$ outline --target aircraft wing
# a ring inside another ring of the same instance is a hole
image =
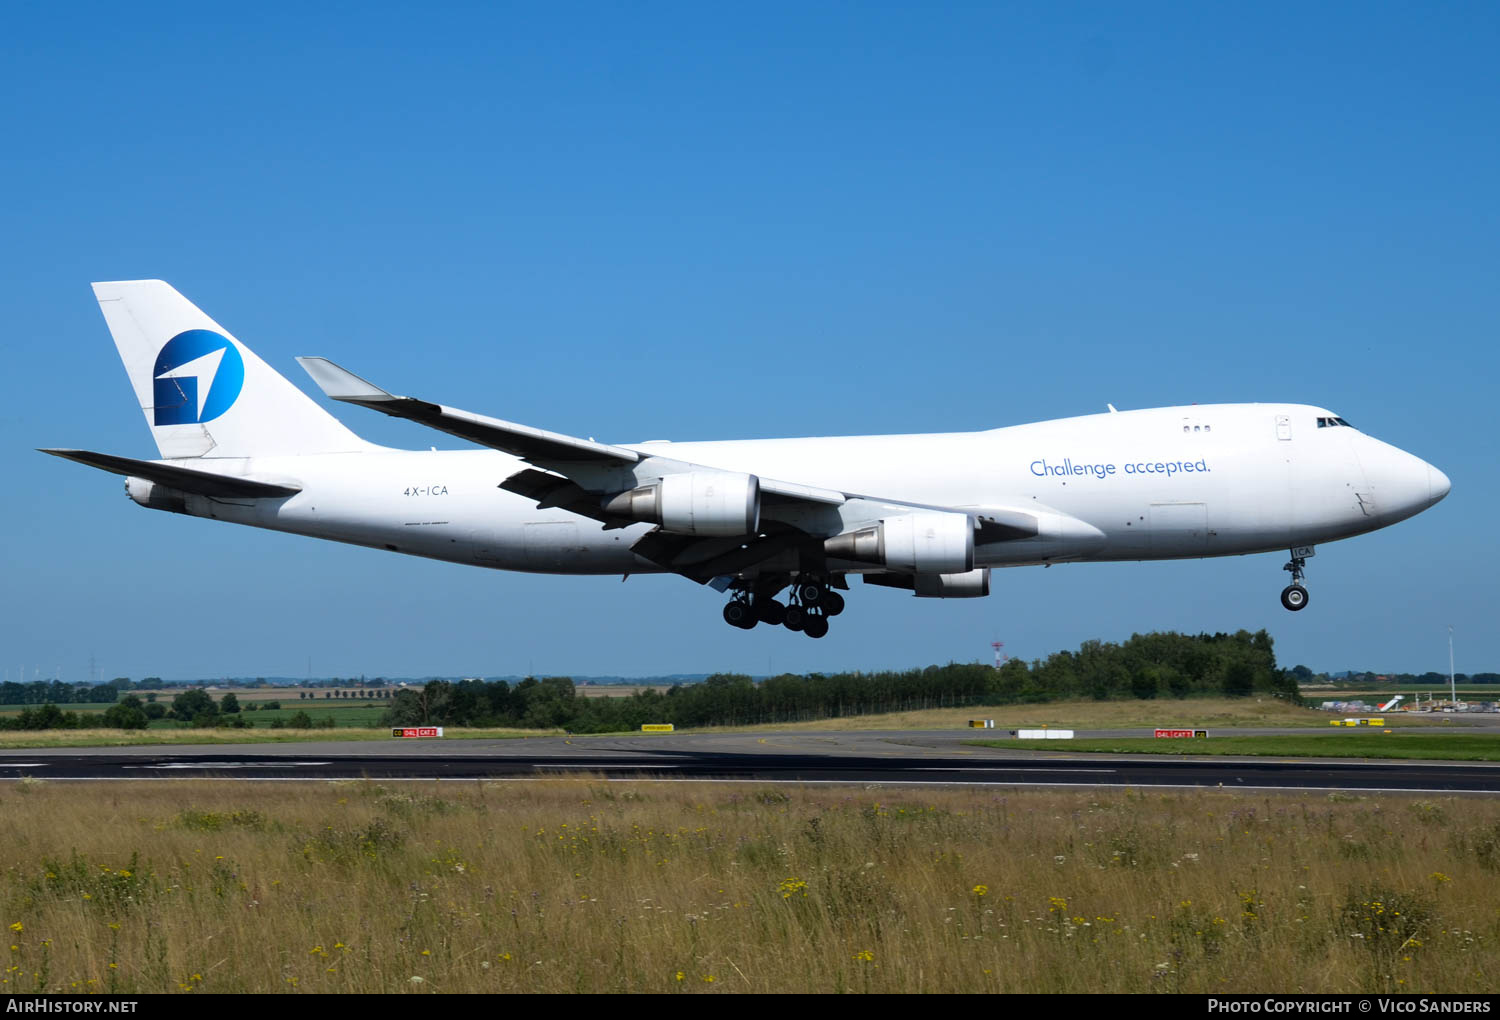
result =
[[[330,399],[367,407],[395,417],[408,419],[464,439],[532,461],[565,463],[591,461],[629,465],[643,459],[641,454],[619,447],[555,433],[389,393],[324,358],[299,356],[297,360]]]
[[[330,398],[406,419],[512,455],[535,465],[501,481],[500,487],[536,501],[539,508],[560,508],[602,522],[606,528],[623,528],[641,521],[608,512],[601,497],[621,492],[654,478],[712,467],[543,430],[390,393],[322,357],[298,357],[298,361]],[[814,543],[884,518],[922,511],[965,513],[973,519],[979,543],[1034,537],[1039,531],[1038,517],[1023,510],[1004,508],[960,509],[872,497],[759,476],[761,519],[758,534],[705,538],[653,530],[631,546],[640,556],[700,581],[742,570],[796,545]]]
[[[581,481],[580,474],[590,479],[579,487],[579,494],[590,490],[601,469],[627,467],[649,460],[665,470],[680,464],[683,471],[696,466],[667,458],[651,456],[617,446],[556,433],[390,393],[326,359],[317,357],[298,357],[298,361],[329,398],[370,408],[395,417],[407,419],[545,467],[557,474],[561,481]],[[833,506],[842,505],[849,496],[841,492],[796,483],[760,478],[760,490],[773,501]],[[555,492],[543,506],[567,506]],[[532,477],[528,487],[540,485],[542,480]],[[506,487],[523,494],[521,488]]]

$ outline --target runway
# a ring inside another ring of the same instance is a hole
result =
[[[1377,791],[1500,794],[1500,764],[1370,760],[1087,755],[1056,750],[1012,751],[965,746],[975,733],[943,731],[755,734],[689,733],[658,737],[623,736],[489,740],[395,741],[384,743],[322,742],[270,745],[139,747],[111,749],[54,749],[0,752],[0,779],[129,781],[211,778],[244,781],[378,780],[383,781],[518,781],[572,775],[595,775],[611,781],[660,780],[766,783],[834,783],[864,785],[1071,786]]]

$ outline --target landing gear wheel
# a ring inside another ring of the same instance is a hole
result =
[[[1291,584],[1281,592],[1281,604],[1289,611],[1299,611],[1305,607],[1309,599],[1307,590],[1303,585],[1306,557],[1312,555],[1312,547],[1299,547],[1291,549],[1291,560],[1282,568],[1291,574]]]
[[[845,600],[838,592],[830,590],[824,593],[822,605],[825,614],[830,617],[836,616],[843,612],[845,607]]]
[[[795,590],[800,601],[805,605],[811,606],[819,604],[826,594],[825,590],[820,584],[809,582],[805,583],[799,583]]]
[[[819,615],[808,615],[805,621],[803,629],[807,636],[814,638],[822,638],[828,633],[829,625],[827,617]]]
[[[750,605],[742,600],[737,599],[724,606],[723,615],[726,622],[733,626],[743,629],[751,629],[759,622],[757,617],[751,610]]]
[[[795,632],[803,630],[805,622],[811,618],[801,606],[793,605],[787,607],[784,614],[783,624],[787,629]]]
[[[783,603],[770,598],[760,598],[754,603],[754,608],[760,622],[773,626],[781,625],[785,619],[787,608]]]

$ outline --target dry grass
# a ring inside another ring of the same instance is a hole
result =
[[[890,791],[685,784],[614,784],[584,778],[541,783],[441,784],[23,783],[0,788],[0,922],[10,926],[4,991],[657,992],[1492,991],[1500,982],[1500,800],[1241,795],[1231,793]]]

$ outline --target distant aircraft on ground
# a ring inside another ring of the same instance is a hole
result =
[[[1423,460],[1361,433],[1328,409],[1294,404],[1220,404],[1105,413],[967,433],[615,445],[563,435],[389,393],[321,357],[297,359],[329,397],[423,424],[489,449],[399,451],[363,441],[164,281],[126,281],[92,285],[163,459],[148,461],[78,450],[43,451],[125,476],[129,498],[146,507],[484,567],[565,574],[676,573],[731,594],[724,620],[745,630],[764,622],[822,638],[843,607],[848,575],[929,598],[987,596],[993,567],[1062,563],[1193,558],[1291,550],[1283,606],[1296,612],[1308,604],[1303,571],[1315,545],[1373,531],[1415,515],[1448,494],[1450,479]]]

